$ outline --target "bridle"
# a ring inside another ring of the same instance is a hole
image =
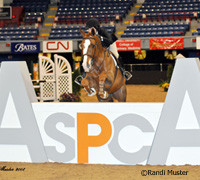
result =
[[[97,42],[96,38],[95,38],[91,36],[89,37],[83,38],[83,40],[89,39],[90,41],[91,39],[95,40],[95,44],[92,44],[92,49],[95,48],[93,55],[91,54],[86,53],[82,55],[83,57],[86,56],[90,57],[92,60],[91,59],[91,64],[93,67],[95,60],[96,62],[96,57],[95,56],[97,49],[98,47],[99,49],[99,46]],[[104,52],[104,57],[102,62],[101,62],[99,66],[97,64],[96,66],[99,71],[101,67],[101,65],[102,65],[105,58],[105,54]]]
[[[97,46],[98,48],[98,44],[95,38],[93,37],[89,37],[87,38],[83,38],[83,40],[90,39],[88,40],[94,39],[95,40],[95,44],[96,45],[92,44],[92,49],[95,48],[93,55],[87,53],[82,55],[83,57],[86,56],[90,57],[92,60],[92,65],[94,60],[95,60],[94,56],[95,57]]]

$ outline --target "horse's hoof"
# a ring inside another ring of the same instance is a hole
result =
[[[101,92],[103,93],[99,93],[100,98],[103,99],[107,99],[108,97],[108,92],[106,91]]]
[[[96,90],[94,88],[90,88],[90,92],[92,93],[90,93],[87,91],[86,91],[88,95],[88,96],[92,96],[96,95]]]

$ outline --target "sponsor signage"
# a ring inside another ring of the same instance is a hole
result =
[[[117,40],[116,43],[118,51],[129,51],[140,50],[141,48],[141,39],[119,39],[121,40]]]
[[[158,49],[183,49],[184,43],[184,39],[182,38],[151,38],[149,39],[150,43],[150,48],[151,50]]]
[[[134,165],[139,164],[162,165],[182,165],[187,164],[196,165],[200,165],[200,144],[199,140],[200,136],[200,105],[199,101],[200,97],[200,84],[199,59],[191,58],[177,59],[172,78],[170,82],[170,86],[165,103],[106,103],[106,105],[101,103],[35,103],[34,99],[30,100],[34,92],[31,80],[25,63],[7,62],[2,62],[0,74],[0,85],[2,85],[0,96],[0,138],[0,158],[1,161],[38,162],[54,162],[77,163],[112,164],[125,164]],[[184,78],[184,83],[180,80]]]
[[[72,52],[73,50],[73,41],[69,40],[71,41],[66,40],[64,41],[43,41],[43,52],[45,53],[49,52],[48,53],[54,52],[59,53],[57,52],[63,53],[68,52]]]
[[[5,6],[7,7],[0,7],[0,20],[5,19],[11,19],[12,17],[11,18],[12,14],[12,10],[10,6]]]
[[[39,53],[40,51],[40,42],[12,42],[11,45],[11,52],[14,53]]]

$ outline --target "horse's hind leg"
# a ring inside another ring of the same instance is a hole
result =
[[[119,101],[120,102],[126,102],[126,98],[127,94],[126,85],[123,85],[120,89],[113,93],[113,97]]]

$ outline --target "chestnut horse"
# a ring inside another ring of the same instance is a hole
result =
[[[118,67],[116,62],[117,61],[113,59],[114,55],[107,49],[103,48],[100,39],[95,33],[92,29],[92,33],[86,33],[81,29],[80,29],[83,39],[81,44],[83,60],[82,66],[86,74],[86,76],[82,79],[81,84],[85,89],[89,96],[96,95],[97,95],[98,100],[101,102],[113,102],[113,98],[119,101],[120,102],[126,102],[126,83],[125,85],[126,80],[122,73]]]

